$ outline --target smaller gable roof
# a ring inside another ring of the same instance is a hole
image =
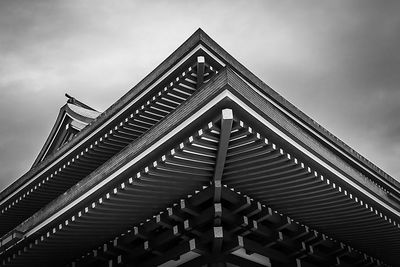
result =
[[[68,99],[66,104],[61,107],[55,123],[45,143],[34,162],[33,167],[37,165],[40,162],[74,137],[76,133],[80,132],[87,125],[102,113],[98,111],[69,95],[65,94]]]

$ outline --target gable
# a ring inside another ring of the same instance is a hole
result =
[[[61,107],[55,123],[45,143],[35,161],[32,167],[33,167],[43,160],[48,156],[56,151],[62,146],[68,142],[79,132],[98,116],[101,113],[78,101],[73,98],[69,98],[71,99],[62,107]]]

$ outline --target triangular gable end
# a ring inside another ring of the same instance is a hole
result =
[[[78,133],[91,122],[101,114],[99,112],[85,104],[66,94],[67,97],[69,98],[66,104],[60,108],[56,121],[45,143],[34,162],[33,167],[50,155],[56,151],[62,146],[68,142]]]

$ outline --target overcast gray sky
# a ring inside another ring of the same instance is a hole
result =
[[[206,31],[210,36],[256,75],[316,121],[395,178],[400,178],[400,52],[400,1],[294,1],[122,1],[39,1],[1,0],[0,5],[0,190],[25,173],[30,167],[48,135],[60,108],[66,101],[65,92],[98,109],[103,111],[130,89],[170,54],[199,27]]]

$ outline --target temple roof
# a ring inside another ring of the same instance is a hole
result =
[[[76,218],[88,216],[87,220],[78,221],[84,225],[76,231],[89,237],[109,231],[115,232],[141,222],[173,200],[210,183],[212,177],[218,176],[222,183],[252,197],[297,220],[329,234],[340,241],[346,240],[352,245],[394,262],[393,253],[400,253],[400,187],[398,182],[335,137],[287,101],[255,76],[199,29],[187,41],[129,92],[93,121],[96,112],[80,104],[68,103],[61,108],[58,119],[40,156],[31,170],[0,194],[1,220],[0,228],[4,233],[13,228],[22,234],[27,243],[51,237],[53,242],[43,246],[56,243],[61,246],[66,242],[57,231],[58,224],[68,229]],[[62,127],[80,128],[82,122],[90,124],[65,143],[56,142]],[[101,222],[110,218],[125,218],[125,201],[134,206],[137,213],[110,226]],[[231,126],[225,129],[221,120],[225,115],[221,110],[231,110]],[[113,205],[122,205],[122,209],[111,209],[100,205],[106,198]],[[106,214],[94,222],[90,221],[92,211],[95,218],[99,209]],[[127,188],[137,193],[131,195],[124,193]],[[93,229],[84,223],[96,225]],[[66,114],[72,118],[65,121]]]

